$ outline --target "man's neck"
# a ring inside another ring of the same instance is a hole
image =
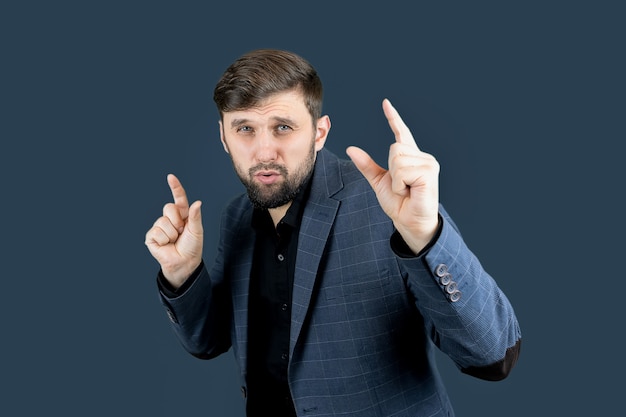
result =
[[[268,211],[273,221],[275,227],[285,215],[291,205],[291,202],[288,202],[288,203],[282,206],[276,208],[268,209]]]

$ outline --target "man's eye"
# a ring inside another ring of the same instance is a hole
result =
[[[277,130],[282,132],[291,130],[291,127],[287,125],[279,125],[278,127],[277,125]]]
[[[241,126],[237,128],[237,132],[244,132],[242,133],[252,132],[252,128],[248,126]]]

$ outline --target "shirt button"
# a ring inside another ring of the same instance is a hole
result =
[[[282,361],[283,360],[287,360],[288,359],[288,355],[287,353],[283,353],[281,356]]]
[[[278,260],[282,262],[282,260],[283,262],[285,258],[284,255],[280,254],[278,254],[277,257]]]
[[[284,311],[286,311],[288,307],[289,306],[285,303],[284,302],[281,306],[281,310]]]

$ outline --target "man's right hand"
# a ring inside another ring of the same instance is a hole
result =
[[[190,207],[184,188],[176,176],[169,174],[167,180],[175,202],[166,204],[163,208],[163,216],[156,220],[153,226],[146,234],[145,243],[153,257],[159,262],[164,276],[174,288],[179,288],[201,263],[202,259],[203,237],[203,228],[201,218],[201,201],[195,201]]]

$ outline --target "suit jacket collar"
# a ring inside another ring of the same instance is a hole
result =
[[[311,198],[324,199],[330,198],[342,189],[344,185],[342,179],[340,165],[340,161],[336,155],[324,148],[318,152],[315,165],[315,170],[313,176],[313,183],[312,187],[316,191],[316,195],[311,195]]]

